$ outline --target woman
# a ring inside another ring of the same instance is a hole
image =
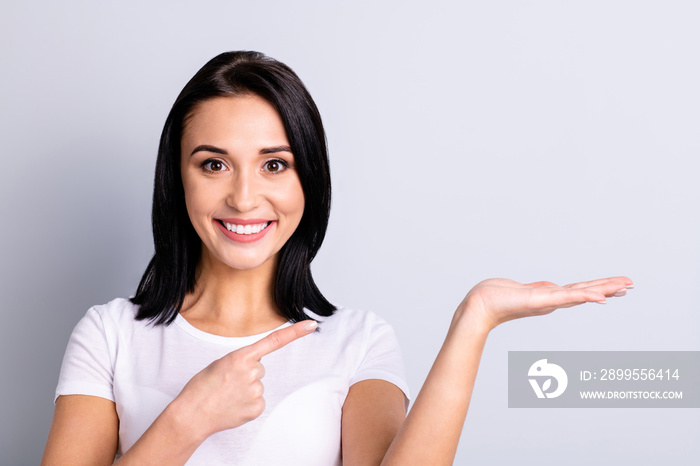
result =
[[[559,287],[547,282],[525,285],[502,279],[484,281],[471,290],[457,309],[444,344],[409,415],[405,415],[408,396],[396,340],[390,327],[374,314],[333,307],[314,285],[309,266],[324,237],[330,207],[330,180],[323,127],[316,106],[298,77],[287,66],[255,52],[233,52],[220,55],[205,65],[184,88],[170,112],[161,138],[154,190],[153,217],[155,253],[132,300],[118,300],[91,309],[75,328],[66,352],[58,386],[55,412],[43,464],[111,464],[117,455],[117,464],[341,464],[450,464],[453,460],[488,331],[504,321],[624,294],[633,283],[624,276]]]

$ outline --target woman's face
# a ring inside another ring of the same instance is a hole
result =
[[[258,96],[248,95],[236,97],[221,97],[202,102],[196,106],[184,126],[181,144],[181,171],[187,209],[192,225],[203,242],[203,255],[237,269],[252,269],[273,260],[298,226],[304,210],[304,194],[281,118],[272,105]]]

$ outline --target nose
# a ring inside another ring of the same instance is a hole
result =
[[[232,180],[227,200],[228,205],[240,212],[247,212],[253,210],[258,206],[260,197],[259,187],[255,175],[245,170],[238,170]]]

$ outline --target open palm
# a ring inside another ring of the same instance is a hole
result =
[[[632,288],[633,284],[631,279],[621,276],[576,283],[560,286],[546,281],[524,284],[508,279],[491,279],[485,280],[476,285],[466,296],[464,302],[471,311],[480,314],[491,329],[504,322],[523,317],[548,314],[558,308],[570,307],[589,302],[605,303],[607,297],[624,295],[627,289]]]

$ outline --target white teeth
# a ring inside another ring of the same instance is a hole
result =
[[[270,222],[260,223],[262,224],[257,224],[239,225],[223,222],[224,226],[230,231],[240,234],[248,235],[258,233],[268,226]]]

